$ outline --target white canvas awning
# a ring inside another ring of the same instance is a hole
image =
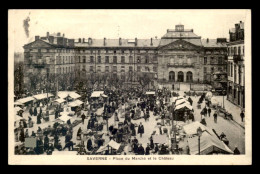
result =
[[[18,107],[14,107],[14,112],[16,113],[21,110],[24,110],[22,108]]]
[[[120,146],[121,145],[113,140],[112,140],[107,144],[114,149],[118,150]]]
[[[63,103],[67,101],[61,98],[54,100],[54,102]]]
[[[83,102],[79,100],[76,100],[68,104],[68,106],[72,107],[81,106],[79,105],[83,104]]]
[[[181,104],[175,107],[175,111],[181,109],[186,109],[184,108],[191,110],[194,108],[188,103],[184,103],[182,104]]]
[[[205,126],[199,122],[198,121],[194,121],[196,122],[193,122],[189,124],[183,126],[183,129],[186,134],[191,135],[195,135],[197,134],[197,130],[199,127],[203,130],[201,131],[207,131],[211,133],[212,135],[212,131],[211,131]]]
[[[59,91],[58,93],[58,97],[63,99],[69,97],[73,98],[74,99],[80,98],[81,96],[74,91]]]
[[[164,133],[163,135],[153,135],[153,142],[156,143],[163,144],[167,144],[168,142],[167,141],[167,137]]]
[[[44,94],[38,94],[31,97],[33,97],[38,100],[45,99],[45,98],[53,97],[53,94],[49,93],[48,92],[48,97],[47,97],[47,93],[42,93]]]
[[[62,120],[62,121],[66,122],[70,119],[72,118],[68,116],[64,113],[65,114],[61,114],[63,115],[56,119]]]
[[[18,105],[22,106],[24,104],[22,103],[21,103],[17,101],[13,103],[15,104],[13,105]]]
[[[104,95],[104,91],[94,91],[91,95],[91,97],[100,97],[103,93]]]
[[[211,135],[207,132],[203,132],[200,138],[200,154],[203,155],[205,155],[214,152],[222,153],[233,154],[233,150],[232,152],[225,143],[219,139],[214,135]],[[191,155],[195,155],[199,153],[198,150],[198,137],[196,136],[192,138],[188,138],[188,143]]]
[[[147,94],[145,95],[155,95],[155,91],[149,91],[145,93]]]
[[[178,99],[180,100],[176,100],[175,105],[176,106],[177,106],[181,104],[185,104],[183,103],[191,104],[185,99]]]
[[[33,97],[25,97],[27,98],[22,98],[17,100],[16,102],[22,103],[22,104],[35,100]]]

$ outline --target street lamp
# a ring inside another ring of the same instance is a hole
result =
[[[198,150],[200,156],[200,138],[202,134],[202,130],[201,127],[199,127],[197,128],[198,142]]]

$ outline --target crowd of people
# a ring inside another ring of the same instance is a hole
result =
[[[126,152],[138,155],[163,154],[169,154],[171,147],[166,144],[162,144],[154,143],[152,134],[148,143],[144,145],[137,139],[142,139],[146,129],[143,123],[149,122],[151,117],[157,120],[162,120],[156,124],[159,125],[159,132],[156,132],[161,135],[165,133],[166,129],[162,129],[163,126],[172,126],[172,120],[180,120],[184,122],[195,121],[194,114],[194,110],[185,110],[173,113],[174,105],[171,105],[170,98],[179,96],[179,94],[171,91],[166,88],[158,89],[155,95],[148,95],[137,88],[133,88],[125,90],[119,88],[113,90],[106,88],[103,93],[108,97],[103,98],[93,99],[90,94],[86,95],[83,105],[75,110],[75,116],[81,118],[81,126],[76,130],[74,129],[75,125],[69,120],[64,124],[57,122],[45,128],[41,128],[42,120],[49,123],[49,113],[43,115],[43,108],[52,107],[55,120],[59,118],[60,114],[65,108],[66,104],[61,107],[61,105],[52,106],[52,102],[47,100],[34,104],[29,110],[28,122],[21,120],[15,134],[16,142],[25,142],[25,138],[36,138],[36,146],[31,148],[23,147],[19,149],[16,147],[16,154],[51,154],[55,150],[62,151],[66,150],[71,151],[77,148],[80,154],[95,154],[98,149],[107,143],[112,140],[118,143],[123,147],[130,146],[130,151]],[[210,107],[211,103],[205,99],[205,93],[199,97],[198,105],[205,100],[206,104],[201,111],[201,124],[207,125],[204,117],[211,117],[212,111]],[[35,127],[38,126],[38,130],[30,135],[28,129]],[[214,122],[217,124],[218,110],[213,113]],[[193,100],[189,97],[184,96],[192,107]],[[99,115],[96,111],[102,107],[102,113]],[[37,117],[35,126],[32,120],[32,117]],[[77,131],[74,139],[72,131]],[[241,117],[243,121],[244,116],[242,112]],[[103,137],[108,136],[108,141]],[[64,144],[60,141],[64,138]],[[110,154],[107,150],[105,154]],[[138,124],[136,123],[138,119]]]

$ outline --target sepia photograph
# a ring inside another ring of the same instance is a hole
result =
[[[8,11],[8,144],[9,164],[18,165],[28,164],[93,165],[127,165],[138,165],[207,164],[241,165],[251,164],[252,155],[251,138],[251,21],[251,10],[179,10],[175,9],[161,10],[103,10],[64,10],[24,9]]]

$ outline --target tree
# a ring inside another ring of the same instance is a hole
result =
[[[148,85],[152,82],[153,78],[152,77],[153,74],[147,73],[142,73],[142,75],[140,75],[138,79],[141,86],[142,86],[142,90]]]
[[[23,85],[24,77],[23,70],[24,66],[23,62],[18,62],[20,63],[15,63],[14,66],[14,92],[19,99],[24,92],[24,85],[23,87],[24,83]]]

